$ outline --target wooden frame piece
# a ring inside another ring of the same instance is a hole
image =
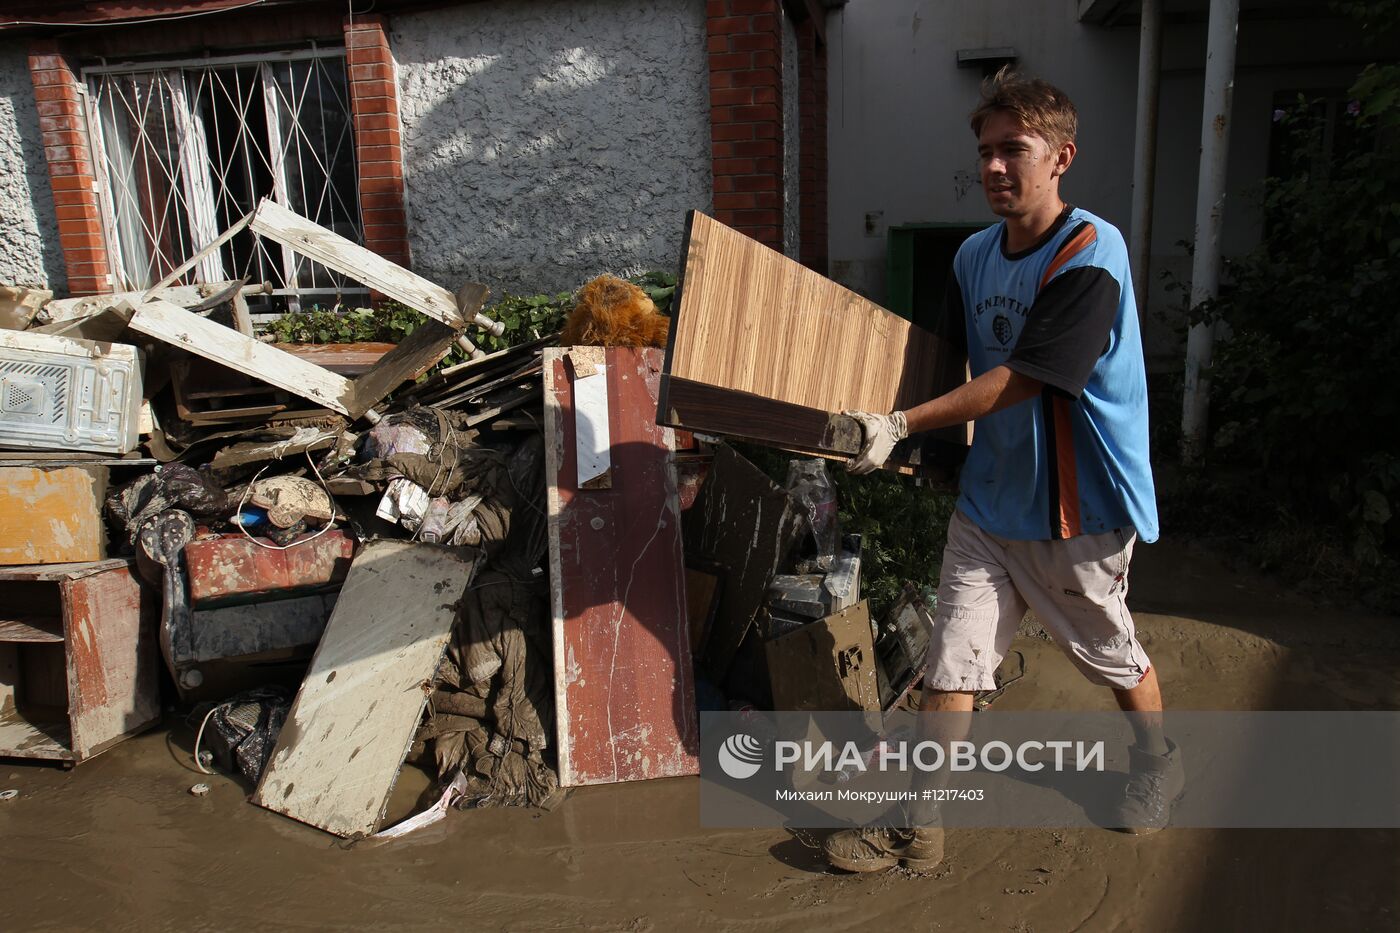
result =
[[[695,210],[688,215],[658,411],[659,423],[697,432],[726,435],[832,456],[848,456],[859,451],[859,427],[839,412],[854,409],[881,413],[913,407],[961,383],[966,369],[949,343],[754,240]],[[892,456],[889,468],[910,470],[915,443]],[[966,442],[966,430],[954,431]]]

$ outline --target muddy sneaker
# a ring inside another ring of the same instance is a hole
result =
[[[890,868],[902,862],[906,868],[919,872],[931,871],[943,860],[944,832],[941,827],[928,827],[911,830],[885,827],[864,827],[834,833],[824,841],[824,850],[829,862],[834,866],[852,872],[871,872]]]
[[[1172,805],[1182,795],[1185,785],[1185,776],[1180,749],[1168,739],[1168,753],[1162,756],[1152,755],[1134,746],[1129,747],[1130,768],[1123,799],[1116,810],[1111,828],[1131,834],[1150,834],[1165,828],[1170,819]]]

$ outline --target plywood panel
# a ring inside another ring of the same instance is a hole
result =
[[[802,265],[697,211],[688,220],[682,275],[665,366],[667,378],[659,418],[672,425],[811,449],[846,453],[848,426],[827,423],[829,415],[849,409],[885,412],[913,407],[960,383],[964,367],[946,342]],[[716,414],[716,405],[696,406],[697,392],[706,385],[730,394],[730,414],[754,413],[748,425]],[[692,410],[667,402],[673,383],[685,385]],[[804,417],[794,417],[791,409],[768,406],[768,402],[810,410]]]
[[[605,783],[698,773],[698,722],[695,708],[678,495],[672,457],[674,433],[654,423],[662,352],[655,350],[577,348],[550,348],[544,358],[549,529],[560,781],[565,785]],[[600,372],[606,378],[609,488],[578,487],[576,381],[583,371]]]
[[[461,599],[475,572],[475,552],[397,540],[377,540],[365,545],[354,560],[333,613],[252,802],[341,836],[373,833],[381,818],[425,705],[434,673],[443,655]]]
[[[106,490],[107,468],[68,466],[58,468],[0,467],[0,566],[92,561],[104,558],[106,535],[101,516],[102,501]]]

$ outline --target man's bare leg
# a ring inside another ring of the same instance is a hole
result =
[[[1128,718],[1134,732],[1137,746],[1151,755],[1165,755],[1169,748],[1163,732],[1163,704],[1160,687],[1155,668],[1149,668],[1138,685],[1130,689],[1114,689],[1113,693],[1121,710],[1129,714]]]

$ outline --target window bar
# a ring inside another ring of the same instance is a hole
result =
[[[277,93],[276,82],[271,63],[263,62],[258,66],[262,84],[263,101],[266,117],[268,141],[268,161],[273,180],[273,199],[280,205],[290,208],[285,170],[285,159],[282,142],[281,123],[276,97]],[[281,247],[284,283],[289,292],[288,299],[288,311],[294,313],[301,311],[300,300],[296,292],[300,284],[297,275],[297,255],[286,245]]]
[[[109,272],[109,284],[115,292],[123,289],[126,280],[125,269],[118,244],[116,218],[110,189],[112,178],[101,121],[100,114],[107,78],[94,76],[88,79],[88,84],[83,90],[83,102],[88,131],[91,154],[94,165],[94,191],[102,219],[105,252],[107,256]]]
[[[177,130],[181,177],[190,225],[190,248],[195,250],[217,238],[220,233],[210,173],[210,159],[202,116],[190,109],[184,71],[171,71],[172,80],[168,82]],[[214,250],[198,265],[198,276],[205,282],[221,281],[225,278],[221,250]]]

